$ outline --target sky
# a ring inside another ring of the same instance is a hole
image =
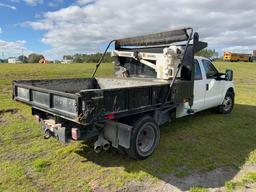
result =
[[[27,55],[33,52],[43,54],[48,59],[61,59],[64,54],[87,53],[101,52],[110,40],[137,35],[164,31],[186,27],[191,27],[199,33],[201,40],[208,42],[208,47],[212,49],[216,49],[221,55],[223,51],[246,52],[251,53],[253,49],[256,49],[256,1],[246,0],[159,0],[59,0],[0,0],[0,58],[4,57],[6,58],[23,54]]]

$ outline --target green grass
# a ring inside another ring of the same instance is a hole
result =
[[[35,159],[33,162],[33,166],[36,171],[40,172],[44,170],[49,166],[50,166],[50,161],[46,159]]]
[[[227,181],[225,184],[225,188],[226,186],[227,191],[231,192],[235,190],[240,188],[240,189],[245,187],[248,184],[256,183],[256,172],[249,172],[247,173],[240,178],[239,179],[238,181]]]
[[[31,115],[31,110],[29,106],[11,100],[11,82],[15,79],[38,79],[82,77],[89,77],[94,69],[95,64],[48,64],[44,65],[36,64],[0,64],[0,109],[18,109],[17,113],[0,113],[0,191],[89,191],[101,188],[112,191],[123,189],[125,185],[131,181],[142,182],[146,180],[153,183],[159,180],[165,180],[165,174],[173,174],[180,178],[185,177],[194,171],[207,172],[222,167],[235,167],[238,173],[241,166],[247,163],[256,164],[256,130],[256,63],[227,63],[217,62],[216,66],[223,72],[227,68],[233,69],[236,88],[236,105],[233,112],[228,115],[220,115],[210,110],[188,117],[175,120],[171,123],[161,127],[161,139],[158,148],[151,157],[143,161],[133,161],[113,151],[97,154],[86,144],[76,142],[69,144],[63,144],[53,139],[44,141],[40,128]],[[113,72],[112,64],[102,64],[97,75],[102,76],[111,76]],[[236,181],[226,180],[226,189],[232,188],[233,182],[244,183],[244,179]],[[204,191],[208,189],[194,187],[190,191]]]
[[[188,191],[193,192],[208,192],[210,191],[204,188],[198,187],[193,187]]]

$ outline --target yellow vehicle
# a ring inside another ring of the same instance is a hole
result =
[[[240,53],[224,52],[223,60],[225,61],[238,62],[238,61],[251,62],[252,60],[251,54]]]

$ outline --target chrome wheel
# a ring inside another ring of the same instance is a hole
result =
[[[226,96],[224,99],[223,104],[223,108],[225,111],[229,111],[232,107],[232,98],[230,96]]]

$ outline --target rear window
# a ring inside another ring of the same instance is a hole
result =
[[[193,70],[195,70],[194,73],[194,80],[202,80],[202,75],[201,70],[199,64],[197,60],[194,60],[195,69]]]

